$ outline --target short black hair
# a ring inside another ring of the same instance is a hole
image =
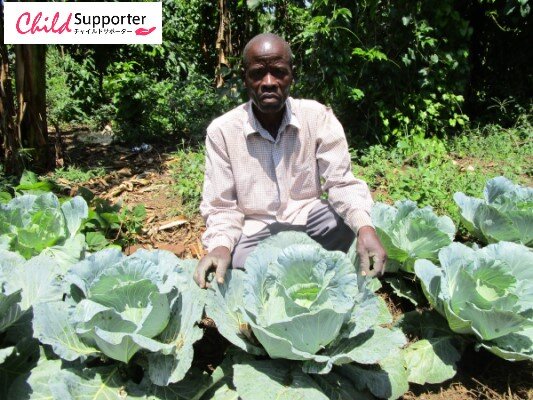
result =
[[[293,54],[289,44],[280,36],[273,33],[263,33],[255,36],[245,45],[242,56],[242,65],[245,70],[248,66],[247,55],[250,48],[253,44],[259,41],[266,40],[274,40],[282,43],[286,52],[287,52],[289,59],[289,65],[292,69],[293,63]]]

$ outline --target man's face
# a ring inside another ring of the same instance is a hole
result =
[[[260,113],[267,114],[276,113],[282,110],[289,95],[290,89],[293,79],[292,70],[290,64],[289,56],[282,42],[274,40],[264,40],[253,44],[248,50],[247,57],[247,67],[244,72],[244,83],[247,89],[249,97]]]

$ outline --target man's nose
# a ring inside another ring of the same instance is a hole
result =
[[[262,83],[263,89],[270,88],[274,88],[276,85],[276,79],[269,73],[267,73],[264,77]]]

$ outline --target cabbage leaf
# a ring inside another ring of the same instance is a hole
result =
[[[165,385],[181,380],[191,366],[193,354],[193,344],[202,337],[203,331],[196,325],[202,316],[205,300],[205,291],[200,290],[192,281],[192,264],[179,259],[170,252],[139,250],[128,258],[115,249],[107,249],[96,253],[72,267],[64,279],[71,285],[71,296],[67,300],[37,305],[33,325],[36,337],[43,343],[51,345],[55,353],[67,361],[82,360],[104,354],[110,358],[127,363],[140,351],[145,352],[148,362],[148,373],[152,382],[158,385]]]
[[[461,210],[461,221],[470,233],[485,243],[494,243],[500,241],[506,241],[518,243],[528,246],[533,246],[533,188],[525,187],[514,184],[504,177],[500,176],[487,181],[483,194],[484,198],[480,199],[468,196],[461,192],[455,193],[454,199]]]
[[[383,203],[375,203],[371,212],[372,221],[375,226],[378,235],[388,255],[387,272],[394,272],[399,269],[409,272],[413,272],[414,262],[422,258],[436,261],[438,252],[443,247],[447,246],[453,241],[456,229],[452,221],[448,216],[437,216],[430,207],[418,208],[415,202],[407,200],[396,202],[394,207]]]
[[[454,332],[473,336],[478,343],[478,347],[483,347],[503,358],[513,361],[533,358],[533,251],[525,246],[509,242],[500,242],[481,249],[473,249],[459,243],[454,243],[439,252],[440,267],[427,260],[418,260],[415,264],[415,272],[421,283],[426,296],[434,308],[447,319],[449,326]]]

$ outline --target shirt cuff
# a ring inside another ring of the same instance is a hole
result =
[[[356,210],[351,216],[351,226],[355,233],[358,233],[359,229],[364,226],[369,226],[374,228],[374,226],[372,222],[371,217],[366,211],[360,210]]]
[[[225,236],[217,236],[212,238],[209,242],[207,247],[207,251],[210,252],[216,248],[221,246],[229,249],[230,253],[233,251],[234,245],[233,241],[229,238]]]

